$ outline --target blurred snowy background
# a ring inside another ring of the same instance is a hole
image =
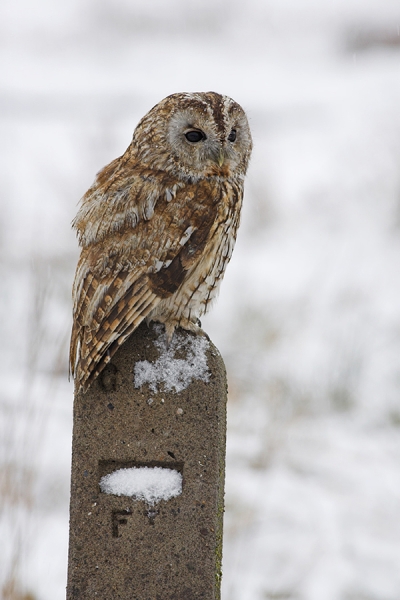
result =
[[[1,372],[0,403],[0,592],[2,600],[63,600],[66,583],[69,487],[73,388],[67,377],[67,352],[71,315],[70,289],[79,248],[70,227],[79,200],[100,168],[125,151],[139,118],[164,96],[177,91],[216,91],[230,95],[247,110],[254,137],[254,154],[247,182],[243,219],[237,245],[215,308],[202,324],[226,359],[230,389],[223,589],[223,600],[398,600],[400,596],[400,177],[400,5],[398,0],[170,0],[2,0],[0,4],[0,166]]]

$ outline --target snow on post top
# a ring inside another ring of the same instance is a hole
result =
[[[182,474],[173,469],[158,467],[134,467],[119,469],[102,477],[100,481],[100,488],[103,493],[121,496],[128,496],[136,500],[146,501],[148,505],[153,506],[161,500],[168,500],[181,494],[182,492]]]
[[[163,327],[155,324],[154,329],[159,336],[154,342],[160,353],[158,358],[155,362],[139,361],[135,364],[134,373],[134,384],[137,389],[146,382],[154,393],[159,392],[159,386],[163,383],[163,389],[167,392],[171,391],[180,392],[188,387],[192,380],[196,379],[208,382],[210,377],[207,362],[206,351],[209,347],[209,342],[205,336],[196,336],[175,332],[168,349]],[[177,351],[186,356],[185,359],[175,357]]]

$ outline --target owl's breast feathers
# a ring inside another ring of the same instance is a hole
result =
[[[74,305],[74,319],[70,352],[71,371],[77,377],[79,386],[85,389],[104,367],[118,348],[147,316],[156,312],[159,305],[180,292],[188,281],[193,281],[193,274],[206,280],[208,270],[214,268],[223,272],[222,261],[217,255],[224,255],[224,264],[229,260],[237,230],[243,191],[243,182],[241,178],[224,179],[217,177],[204,178],[191,183],[176,178],[163,171],[154,171],[135,163],[130,156],[125,155],[111,163],[100,172],[94,184],[85,195],[74,223],[82,249],[73,287]],[[230,250],[219,239],[227,235],[231,237]],[[172,329],[179,324],[179,317]]]

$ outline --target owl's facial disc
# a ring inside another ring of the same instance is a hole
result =
[[[180,166],[180,170],[187,174],[198,176],[222,175],[227,176],[237,168],[242,159],[243,148],[240,143],[242,139],[240,133],[243,125],[237,119],[233,118],[226,122],[217,123],[211,116],[209,110],[181,110],[172,115],[168,124],[167,140],[171,148],[171,155]]]
[[[182,93],[174,94],[166,98],[143,117],[135,131],[132,143],[138,158],[144,163],[155,169],[168,171],[179,177],[199,178],[213,176],[229,177],[234,176],[243,176],[246,172],[252,148],[251,136],[246,116],[242,108],[230,98],[212,92],[200,93]]]

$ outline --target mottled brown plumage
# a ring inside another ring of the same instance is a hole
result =
[[[234,247],[243,195],[243,182],[252,148],[251,134],[245,114],[239,105],[229,98],[212,92],[174,94],[161,101],[138,124],[131,144],[123,155],[104,168],[83,198],[74,223],[82,250],[76,272],[73,290],[74,309],[70,353],[71,372],[77,379],[79,389],[86,389],[102,370],[118,348],[144,319],[163,322],[170,340],[177,325],[196,332],[198,318],[206,311],[215,295]]]

